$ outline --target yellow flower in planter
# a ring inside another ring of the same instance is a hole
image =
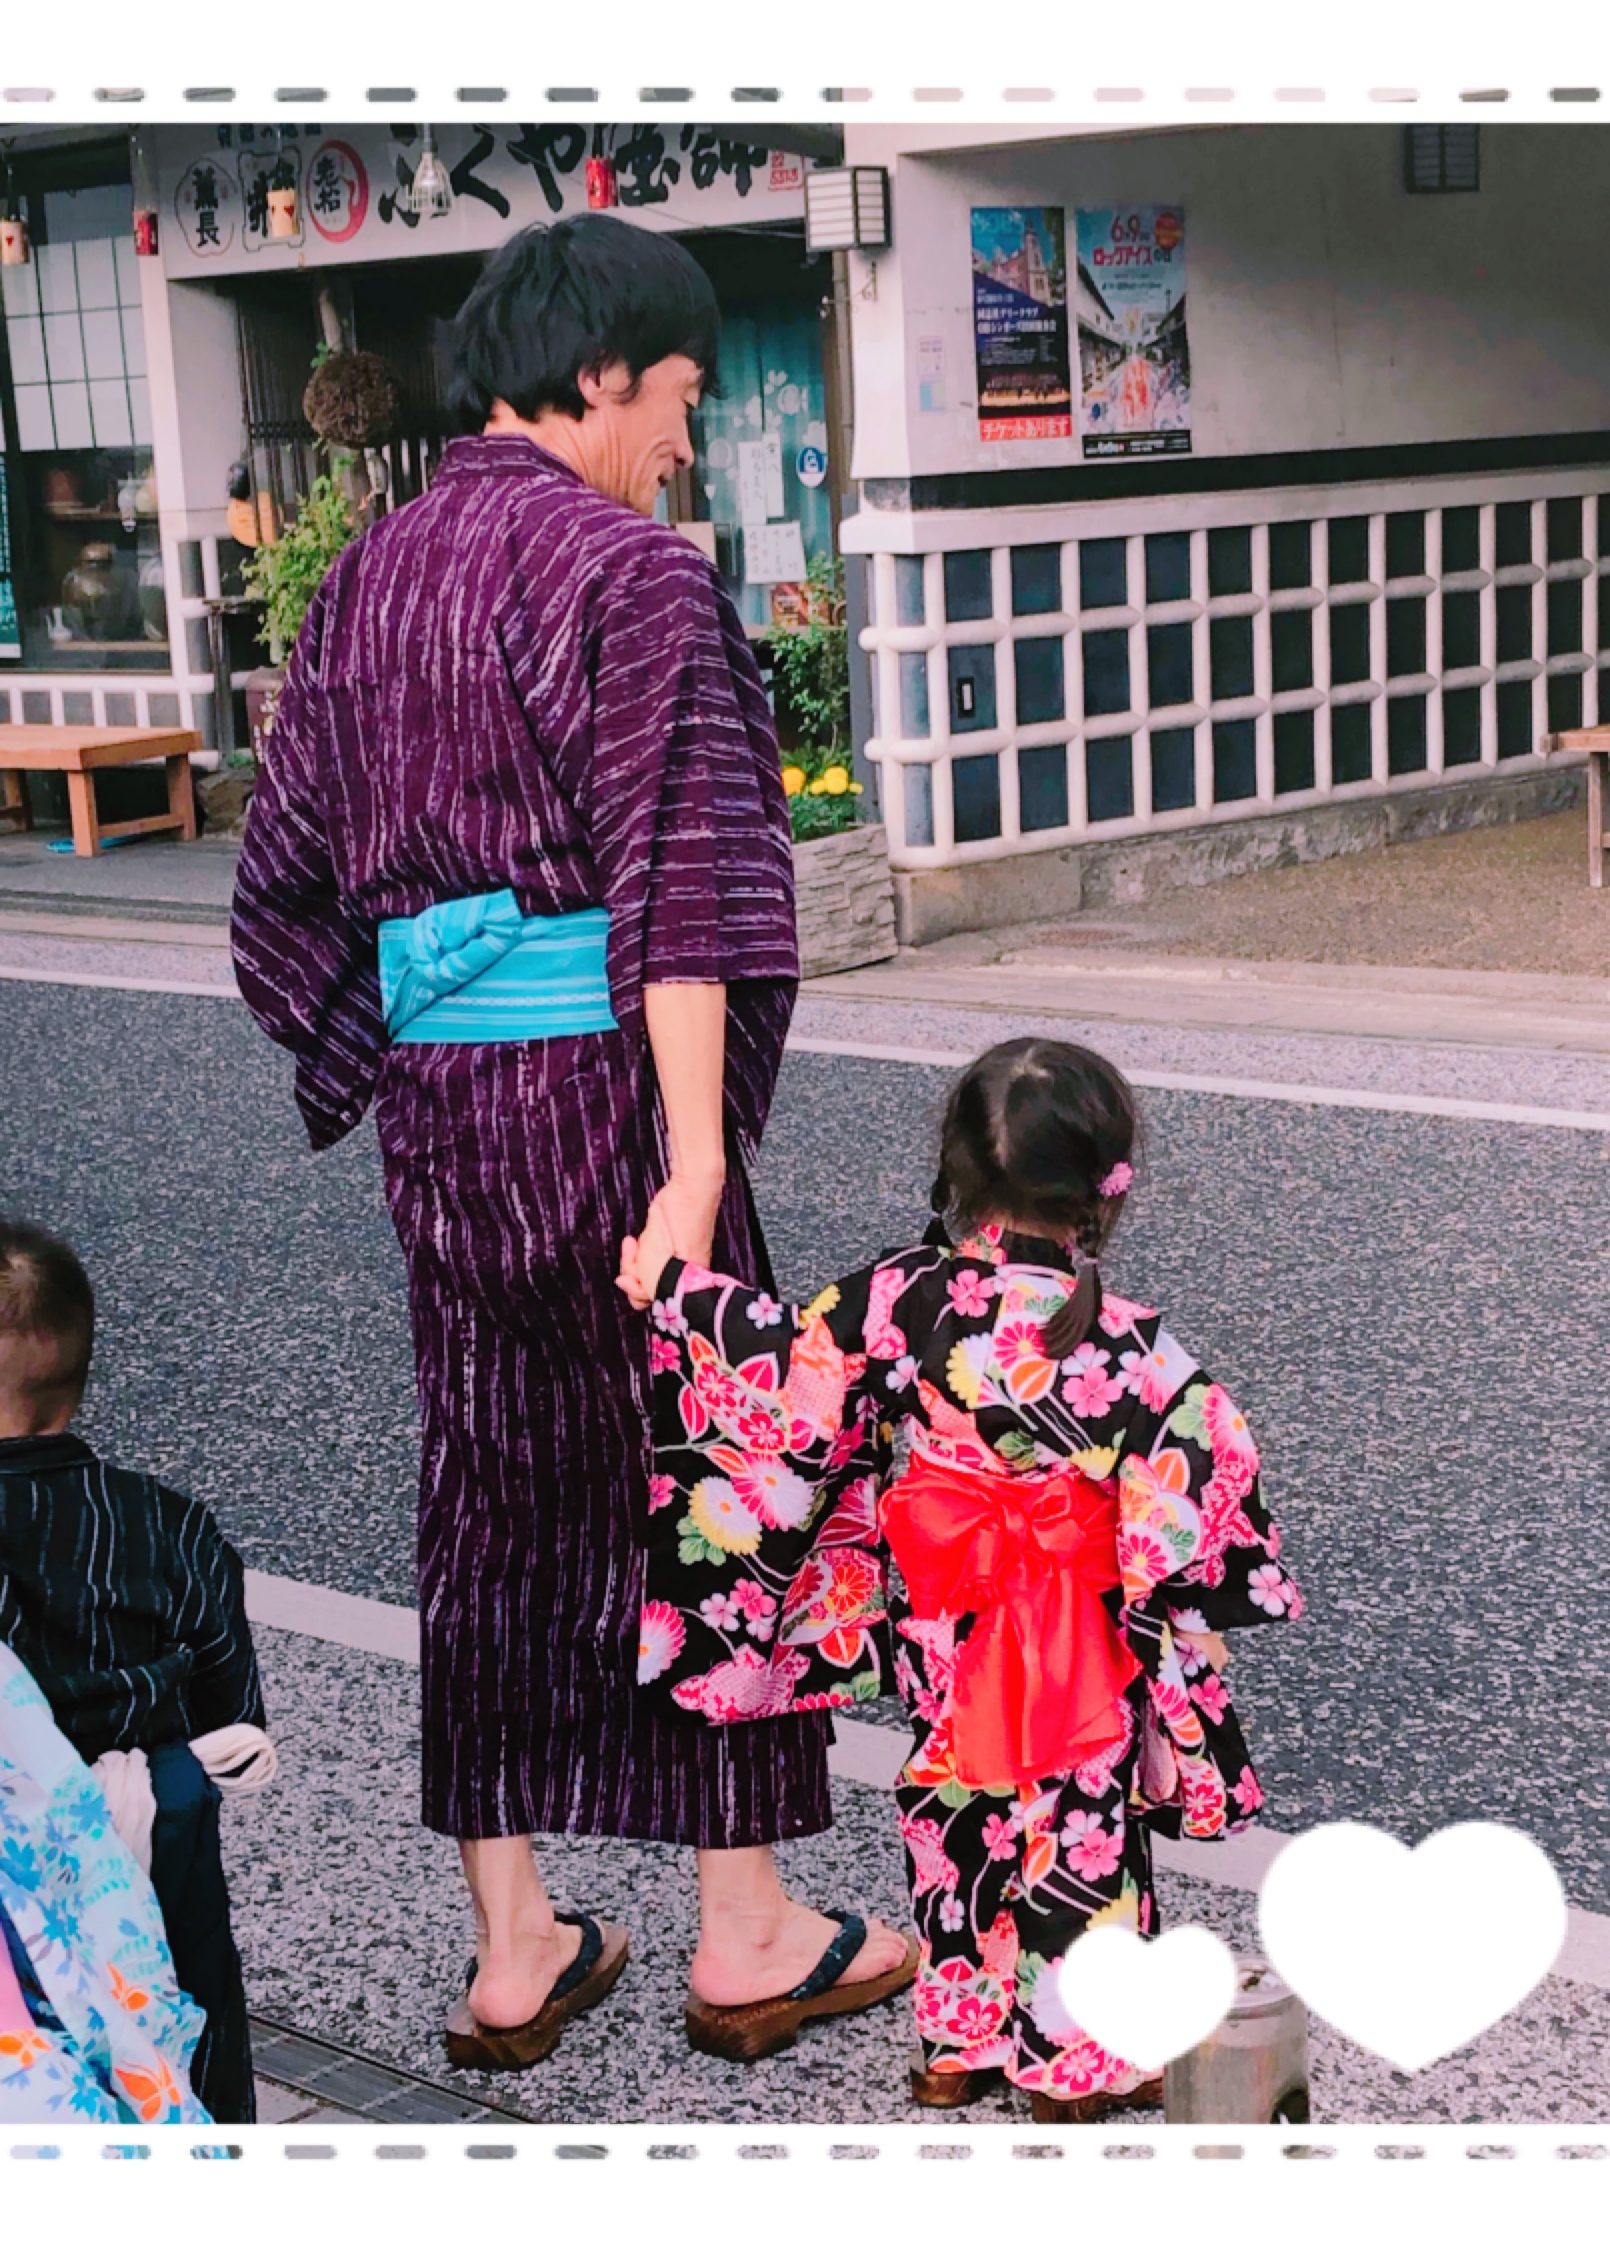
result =
[[[848,770],[842,765],[835,764],[826,769],[821,777],[820,786],[821,792],[836,796],[849,792],[852,784]]]
[[[791,798],[801,793],[806,784],[806,775],[800,766],[789,764],[782,768],[781,777],[786,796]]]

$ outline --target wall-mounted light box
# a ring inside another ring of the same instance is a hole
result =
[[[854,249],[867,250],[887,248],[890,242],[888,172],[880,167],[853,166],[811,169],[805,172],[805,210],[807,250],[811,252]]]

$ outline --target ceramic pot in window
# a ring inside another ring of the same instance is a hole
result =
[[[94,543],[83,547],[73,568],[66,574],[62,586],[63,607],[71,619],[76,617],[82,637],[95,639],[115,637],[115,625],[122,602],[115,567],[115,549],[109,545]]]

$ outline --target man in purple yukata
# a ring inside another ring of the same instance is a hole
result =
[[[376,523],[335,563],[310,607],[279,703],[240,864],[232,933],[239,986],[256,1020],[296,1057],[296,1096],[313,1146],[332,1145],[374,1106],[390,1211],[407,1260],[423,1434],[419,1520],[424,1822],[458,1838],[476,1918],[476,1966],[448,2021],[449,2054],[464,2066],[525,2066],[552,2049],[566,2019],[604,1994],[625,1963],[626,1933],[551,1907],[529,1837],[561,1831],[692,1844],[698,1853],[700,1929],[690,1993],[747,2021],[778,2006],[858,2010],[908,1983],[916,1952],[882,1923],[810,1911],[783,1890],[768,1845],[828,1828],[827,1721],[820,1713],[731,1727],[684,1726],[635,1690],[644,1519],[655,1502],[647,1418],[649,1334],[613,1284],[621,1237],[655,1227],[681,1256],[765,1282],[765,1251],[746,1181],[773,1094],[798,979],[789,827],[770,712],[742,627],[715,570],[687,539],[651,518],[661,488],[694,458],[688,419],[715,373],[718,313],[703,269],[670,237],[593,214],[518,235],[488,264],[453,329],[455,401],[476,433],[450,444],[427,495]]]

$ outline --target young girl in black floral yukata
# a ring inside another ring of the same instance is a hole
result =
[[[1152,1311],[1103,1289],[1097,1266],[1134,1180],[1135,1102],[1120,1072],[1090,1050],[1033,1038],[998,1045],[967,1070],[949,1096],[928,1237],[827,1287],[804,1310],[671,1257],[645,1238],[624,1244],[621,1286],[651,1313],[657,1444],[639,1680],[691,1715],[719,1724],[873,1700],[894,1680],[913,1711],[916,1741],[895,1788],[919,1938],[913,2095],[925,2106],[961,2106],[1000,2073],[1029,2094],[1036,2120],[1087,2121],[1118,2108],[1160,2106],[1162,2082],[1098,2046],[1064,2010],[1056,1970],[1077,1937],[1097,1924],[1156,1934],[1150,1834],[1209,1839],[1248,1824],[1264,1800],[1223,1681],[1226,1628],[1297,1618],[1302,1604],[1259,1490],[1257,1447],[1239,1410]],[[782,2001],[752,2050],[777,2050],[816,2006]]]

